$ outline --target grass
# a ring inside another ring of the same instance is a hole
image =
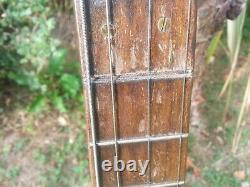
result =
[[[225,105],[225,100],[222,100],[218,99],[218,95],[223,85],[223,78],[222,80],[223,73],[228,64],[226,59],[222,59],[222,61],[215,62],[215,64],[212,64],[208,66],[208,74],[202,89],[203,89],[204,96],[206,101],[203,105],[202,108],[203,113],[207,121],[209,121],[209,125],[208,128],[210,132],[214,130],[218,127],[222,125],[222,121],[223,113]],[[212,79],[210,78],[213,77]]]
[[[201,155],[197,155],[196,152],[192,153],[192,148],[195,143],[200,144],[202,142],[195,142],[196,137],[191,137],[190,148],[191,152],[190,156],[195,159],[196,163],[198,163],[201,170],[201,179],[195,180],[188,185],[191,187],[204,187],[202,186],[211,187],[236,187],[240,186],[242,182],[247,181],[250,183],[250,176],[243,181],[241,181],[234,176],[234,171],[243,170],[249,166],[247,164],[249,159],[245,160],[231,154],[231,146],[233,139],[237,121],[237,118],[240,112],[240,108],[243,96],[244,96],[244,90],[248,77],[246,73],[238,78],[233,80],[232,85],[230,98],[224,97],[220,98],[218,97],[223,86],[225,77],[224,77],[228,70],[229,64],[227,57],[220,51],[218,51],[215,63],[207,65],[207,68],[205,78],[202,89],[203,91],[203,96],[206,101],[202,104],[201,109],[202,116],[207,123],[207,129],[209,136],[206,141],[207,143],[212,142],[210,149],[212,152],[212,156],[206,158],[206,161],[202,161]],[[243,153],[249,143],[250,134],[248,129],[243,130],[240,148]],[[236,70],[243,67],[245,62],[240,62]],[[217,141],[217,137],[222,138],[224,144],[221,144]],[[244,41],[243,46],[247,46],[246,42],[250,43],[249,39]],[[246,55],[246,50],[242,50],[241,55]],[[222,132],[217,132],[218,128],[222,128]],[[239,165],[239,162],[244,163],[245,161],[245,165]],[[228,103],[226,115],[225,114],[225,110]],[[247,20],[248,22],[250,19],[250,15]],[[203,156],[207,155],[205,152]]]
[[[15,183],[17,179],[17,178],[20,174],[21,172],[21,168],[17,166],[13,166],[9,169],[6,169],[4,165],[0,163],[0,182],[2,182],[2,181],[7,179],[11,181],[13,182],[11,183]]]
[[[43,177],[43,182],[46,186],[50,187],[57,186],[74,186],[82,184],[88,180],[87,173],[88,173],[87,166],[88,164],[86,156],[86,148],[83,142],[85,141],[83,135],[79,135],[74,143],[67,142],[60,146],[50,146],[48,150],[42,151],[37,155],[36,159],[41,163],[49,164],[50,166],[44,174]]]
[[[25,112],[25,108],[26,102],[16,102],[16,98],[11,98],[15,100],[14,105],[10,105],[10,109],[5,108],[4,116],[0,116],[0,118],[6,118],[8,125],[1,129],[2,134],[0,137],[0,142],[2,149],[0,149],[0,186],[18,186],[20,181],[26,177],[25,171],[28,167],[32,169],[28,175],[32,176],[32,172],[36,173],[34,180],[37,185],[44,187],[61,187],[82,186],[89,181],[88,170],[88,158],[85,134],[85,127],[83,102],[82,97],[73,103],[69,103],[71,110],[62,114],[49,106],[47,107],[48,111],[33,114]],[[65,120],[64,125],[61,125],[58,121],[59,117]],[[31,185],[33,181],[27,181],[24,183],[28,186]],[[21,110],[21,117],[17,116]],[[17,121],[19,123],[17,127],[15,127]],[[48,143],[44,143],[46,139],[48,139]]]
[[[213,65],[208,65],[214,67],[211,69],[209,68],[208,72],[210,79],[206,80],[203,87],[204,91],[204,96],[206,100],[202,107],[202,113],[204,118],[208,124],[207,131],[208,129],[209,136],[207,140],[207,145],[211,140],[212,145],[209,149],[213,153],[211,158],[207,157],[205,163],[200,160],[202,155],[198,155],[194,152],[192,152],[192,148],[196,142],[196,138],[191,136],[189,145],[191,153],[190,156],[198,163],[201,170],[201,179],[193,181],[189,186],[192,187],[238,187],[242,183],[238,179],[233,176],[233,173],[239,169],[239,160],[231,155],[230,154],[231,143],[233,138],[237,116],[239,112],[237,105],[230,105],[228,113],[229,118],[227,122],[223,121],[223,116],[226,102],[226,98],[222,99],[218,99],[218,95],[223,85],[222,72],[226,68],[227,64],[225,60],[221,62]],[[243,135],[241,147],[245,147],[249,140],[249,131],[246,131]],[[235,100],[239,99],[241,94],[243,94],[243,91],[239,93],[237,89],[233,89],[232,97],[233,101],[231,102],[236,102]],[[216,140],[217,135],[223,139],[224,144],[220,145]],[[223,127],[223,132],[217,134],[216,130],[219,127]],[[214,164],[222,159],[222,164],[214,165]],[[243,86],[243,83],[236,86]],[[223,161],[223,160],[228,157],[228,160]],[[245,180],[250,182],[249,178]],[[205,152],[203,156],[207,155]]]
[[[209,169],[205,169],[202,174],[203,177],[207,180],[211,187],[239,187],[240,185],[240,181],[234,178],[232,175],[225,172],[217,171]]]

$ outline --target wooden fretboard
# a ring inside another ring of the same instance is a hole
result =
[[[75,9],[78,29],[83,79],[85,89],[87,118],[89,142],[90,168],[93,186],[101,187],[132,186],[182,186],[185,180],[188,136],[189,131],[190,107],[193,77],[193,69],[196,28],[196,11],[195,0],[75,0]],[[108,172],[102,170],[102,164],[104,160],[114,161],[114,157],[126,163],[130,160],[150,160],[145,175],[140,176],[138,172],[131,172],[127,171],[119,172],[112,170]]]

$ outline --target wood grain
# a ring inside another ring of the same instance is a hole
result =
[[[120,155],[121,155],[120,159],[121,159],[126,162],[127,162],[130,160],[136,160],[136,161],[140,160],[144,162],[147,160],[147,143],[137,143],[139,144],[135,144],[125,145],[121,146],[121,150]],[[142,185],[147,183],[147,178],[148,170],[144,176],[140,176],[139,173],[140,172],[129,172],[125,170],[125,171],[121,173],[122,186],[123,186]]]
[[[140,72],[148,73],[148,68],[157,73],[158,72],[178,71],[193,70],[196,29],[196,11],[195,0],[176,0],[169,1],[165,0],[152,0],[152,29],[150,45],[148,45],[149,9],[148,0],[110,0],[110,19],[111,23],[109,26],[112,37],[108,38],[106,18],[106,5],[105,0],[90,0],[83,1],[87,17],[86,23],[87,27],[87,34],[90,62],[81,59],[82,63],[90,63],[91,68],[91,77],[97,77],[101,75],[110,75],[110,59],[111,57],[115,75]],[[91,83],[94,111],[90,111],[86,102],[87,130],[90,143],[92,142],[89,113],[94,112],[94,123],[97,142],[110,141],[116,139],[131,139],[149,136],[155,137],[164,135],[189,132],[190,108],[193,78],[176,79],[127,82],[110,84],[111,83],[99,84]],[[158,142],[118,145],[117,157],[125,162],[129,160],[151,160],[145,176],[139,176],[139,172],[124,172],[120,173],[121,186],[152,184],[181,181],[185,179],[186,168],[187,148],[188,140],[184,138]],[[117,180],[115,171],[107,172],[101,171],[101,164],[103,160],[113,160],[116,154],[114,145],[104,147],[98,146],[97,152],[101,186],[108,187],[117,186]],[[96,187],[93,157],[93,147],[89,145],[90,166],[92,185]],[[81,40],[81,27],[80,10],[77,10],[79,31]],[[116,116],[117,132],[114,133],[113,112]],[[111,52],[108,51],[109,39],[111,44]],[[113,102],[111,89],[112,85],[114,89]],[[77,8],[81,0],[75,0]],[[116,106],[114,111],[112,106],[114,102]],[[84,75],[86,70],[82,67]]]
[[[97,130],[97,136],[99,141],[110,140],[114,138],[113,126],[112,113],[112,98],[110,88],[110,84],[97,84],[99,85],[95,85],[95,94],[96,92],[95,99],[96,118]]]
[[[92,71],[94,75],[99,74],[109,74],[109,70],[108,43],[107,32],[106,15],[106,11],[105,1],[101,1],[92,0],[84,2],[88,4],[89,10],[89,21],[88,19],[89,27],[89,33],[90,31],[89,37],[91,45],[91,49],[92,51],[90,55],[91,55],[92,61],[91,60],[92,65],[90,66],[94,69]]]
[[[132,83],[128,83],[118,84],[117,87],[117,92],[118,114],[118,119],[119,137],[122,138],[145,137],[147,128],[148,121],[147,118],[147,82],[145,81],[146,82]]]
[[[153,12],[152,21],[152,30],[151,51],[151,68],[154,70],[162,71],[164,70],[171,69],[171,59],[172,51],[171,34],[170,30],[171,30],[172,19],[173,2],[175,1],[156,0],[154,1],[153,2],[153,7],[152,14]],[[166,18],[167,23],[167,32],[161,32],[158,28],[158,23],[160,18]]]
[[[147,68],[147,34],[148,23],[147,19],[148,15],[148,0],[128,0],[124,1],[118,0],[112,0],[113,4],[113,24],[114,28],[113,41],[113,54],[114,56],[116,73],[119,74],[131,72],[141,71],[145,71]]]

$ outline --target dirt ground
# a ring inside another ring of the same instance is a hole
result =
[[[20,92],[16,95],[15,89],[1,94],[0,99],[0,103],[3,110],[0,114],[0,187],[22,187],[63,186],[82,186],[83,183],[88,180],[88,173],[86,147],[84,143],[85,139],[84,132],[84,124],[83,111],[78,108],[78,111],[71,111],[71,113],[62,114],[49,108],[44,112],[40,114],[31,114],[26,111],[26,103],[29,98],[25,98],[25,93]]]
[[[192,104],[193,105],[191,127],[190,125],[191,136],[189,142],[189,160],[188,164],[189,172],[187,178],[187,186],[193,187],[200,186],[215,186],[236,187],[240,186],[245,187],[249,187],[250,181],[250,150],[250,120],[249,115],[244,116],[245,125],[243,128],[243,134],[236,154],[231,153],[232,141],[239,112],[244,94],[249,67],[249,58],[241,58],[240,62],[235,74],[235,78],[233,81],[232,89],[230,97],[226,96],[219,98],[219,94],[226,78],[229,68],[228,60],[220,53],[215,62],[206,66],[206,70],[202,78],[202,84],[200,87],[200,91],[194,93]]]

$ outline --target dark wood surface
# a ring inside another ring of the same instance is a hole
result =
[[[148,45],[148,29],[149,5],[148,0],[111,0],[111,36],[112,56],[116,75],[141,72],[147,73],[148,69],[157,72],[193,70],[196,28],[196,13],[195,0],[191,0],[191,7],[188,0],[152,0],[152,28],[150,45]],[[114,83],[116,108],[117,133],[118,139],[132,139],[137,137],[156,136],[172,133],[188,133],[190,116],[190,107],[192,87],[192,78],[182,78],[171,80],[150,80],[150,92],[148,92],[148,81]],[[142,143],[123,145],[118,145],[118,158],[125,161],[132,160],[146,160],[150,157],[150,164],[145,176],[141,176],[136,172],[124,172],[120,173],[121,186],[125,186],[152,183],[159,183],[180,181],[185,180],[187,151],[187,138],[181,140],[177,139],[166,141],[154,142],[150,144],[150,155],[148,153],[148,143]],[[104,0],[84,0],[87,17],[87,32],[90,54],[91,76],[110,75],[107,23],[106,18],[106,5]],[[97,141],[114,140],[112,99],[111,84],[93,84],[94,111]],[[115,145],[110,146],[98,147],[98,154],[99,164],[103,160],[112,160],[115,155]],[[103,172],[100,167],[101,185],[107,187],[117,186],[116,172]],[[93,147],[89,148],[92,185],[96,187],[93,157]],[[88,104],[88,98],[86,98],[86,111],[89,142],[92,142]],[[80,24],[82,20],[77,16],[81,13],[76,0],[76,11],[80,35],[82,34]],[[160,30],[162,20],[164,28]]]

